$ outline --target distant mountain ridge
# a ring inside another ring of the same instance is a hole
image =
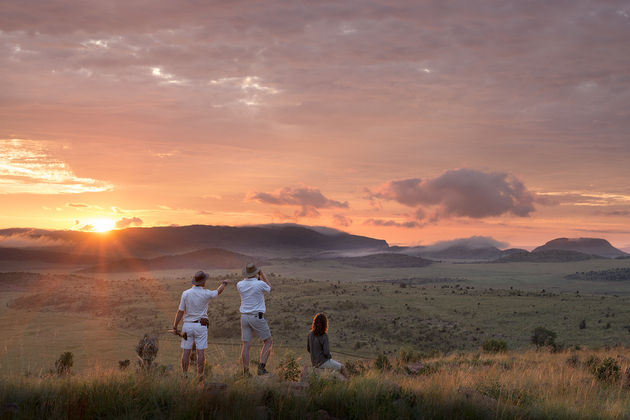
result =
[[[248,262],[256,260],[260,264],[260,259],[222,249],[214,248],[210,248],[177,255],[162,256],[150,259],[132,258],[98,263],[79,272],[137,272],[179,269],[188,269],[192,270],[203,269],[239,269]]]
[[[322,233],[304,226],[285,225],[232,227],[226,226],[191,225],[189,226],[137,228],[131,228],[103,233],[92,233],[72,231],[50,231],[38,229],[10,229],[0,230],[0,237],[19,236],[31,238],[35,241],[43,240],[60,244],[44,248],[47,250],[73,253],[80,249],[81,254],[102,256],[109,258],[150,258],[168,254],[177,254],[211,248],[220,248],[236,252],[257,254],[279,252],[291,254],[303,254],[314,251],[337,250],[370,249],[375,251],[388,249],[387,241],[332,230]]]
[[[627,256],[630,255],[612,246],[607,240],[599,238],[558,238],[548,242],[541,246],[536,248],[531,252],[535,253],[545,251],[555,250],[574,251],[589,255],[595,255],[607,258],[614,258]]]

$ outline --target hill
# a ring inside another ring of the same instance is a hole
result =
[[[192,225],[190,226],[174,226],[142,228],[131,228],[103,233],[96,233],[72,231],[54,231],[34,229],[10,229],[0,230],[0,238],[17,237],[30,240],[34,244],[41,243],[56,244],[45,249],[61,252],[73,253],[77,249],[81,249],[81,254],[96,255],[107,258],[151,258],[167,254],[179,254],[209,248],[221,248],[235,252],[268,255],[279,253],[290,255],[306,254],[314,251],[337,250],[356,250],[360,249],[383,250],[389,248],[386,241],[347,233],[330,229],[325,230],[295,225],[271,225],[235,227],[225,226]]]
[[[15,248],[0,248],[0,267],[3,261],[20,262],[42,262],[51,264],[66,265],[73,265],[96,264],[99,260],[98,256],[90,255],[86,255],[55,251],[39,250]]]
[[[532,251],[534,253],[544,251],[555,250],[574,251],[586,254],[595,255],[607,258],[614,258],[624,256],[629,256],[626,253],[612,246],[607,240],[598,238],[558,238],[548,242]]]
[[[177,255],[162,256],[150,259],[132,258],[117,260],[94,265],[94,266],[81,270],[81,272],[133,272],[152,271],[172,269],[191,269],[195,268],[206,269],[233,269],[240,268],[249,261],[260,260],[253,257],[218,248],[210,248]]]

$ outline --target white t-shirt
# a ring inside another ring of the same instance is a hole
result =
[[[189,289],[184,291],[181,298],[179,309],[180,310],[185,312],[184,318],[184,322],[192,322],[207,317],[208,307],[209,300],[218,297],[218,292],[215,290],[209,290],[199,286],[194,286]]]
[[[240,313],[249,313],[266,312],[266,309],[264,297],[264,292],[269,293],[271,288],[267,283],[254,277],[255,278],[247,278],[237,283],[237,288],[241,296],[241,300]]]

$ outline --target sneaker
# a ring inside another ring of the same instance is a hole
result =
[[[257,370],[257,374],[260,376],[265,375],[269,373],[265,368],[259,365]]]

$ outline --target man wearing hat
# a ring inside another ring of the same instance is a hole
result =
[[[266,310],[264,294],[271,292],[271,285],[262,271],[253,263],[249,263],[243,269],[244,279],[237,283],[237,288],[241,297],[241,304],[240,308],[241,318],[242,346],[241,360],[244,374],[249,375],[249,353],[251,345],[251,341],[254,333],[262,339],[263,343],[263,347],[261,351],[259,367],[257,371],[258,375],[263,375],[269,373],[265,368],[270,354],[273,342],[268,324],[265,315]]]
[[[182,335],[186,332],[187,339],[182,338],[181,347],[183,350],[181,362],[184,375],[187,374],[193,343],[195,343],[197,351],[197,369],[200,380],[203,379],[205,363],[205,350],[208,346],[208,319],[207,314],[209,301],[222,293],[228,283],[225,279],[220,286],[215,290],[209,290],[204,288],[209,275],[202,271],[198,271],[192,279],[193,286],[182,293],[179,309],[174,320],[173,329],[175,333],[179,323],[183,316],[184,322],[182,329]]]

